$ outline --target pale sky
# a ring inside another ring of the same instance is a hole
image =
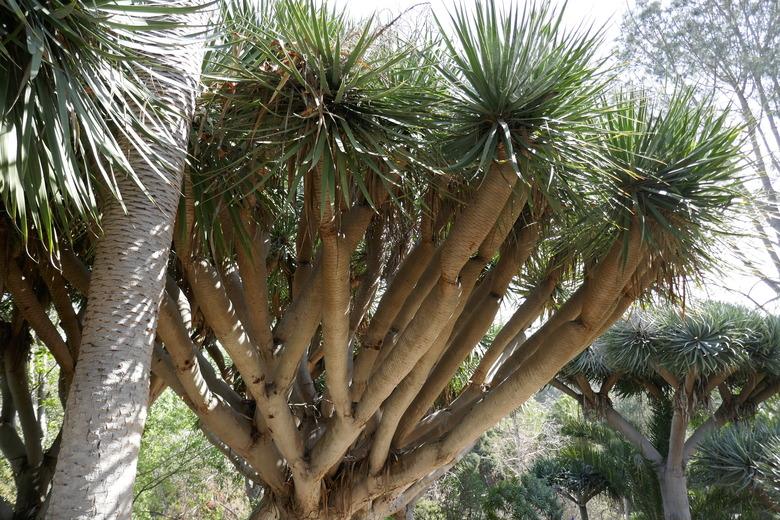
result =
[[[633,0],[569,0],[564,13],[565,23],[571,27],[592,23],[596,26],[605,25],[606,47],[611,47],[611,43],[619,31],[620,20],[629,6],[633,4]],[[417,16],[426,16],[432,10],[442,19],[446,19],[449,11],[452,7],[463,3],[467,5],[472,4],[474,0],[335,0],[336,5],[347,7],[350,13],[359,18],[366,17],[376,12],[380,14],[397,14],[413,6],[419,6],[412,12]],[[498,2],[507,5],[523,0],[498,0]],[[563,2],[553,0],[553,4],[560,6]]]

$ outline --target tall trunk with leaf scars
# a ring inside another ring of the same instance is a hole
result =
[[[130,518],[133,485],[141,436],[146,417],[152,349],[160,303],[165,283],[165,275],[187,146],[188,133],[203,56],[203,41],[189,46],[165,46],[145,51],[144,59],[149,69],[141,71],[151,93],[165,108],[165,113],[145,122],[155,139],[146,143],[153,167],[133,149],[127,152],[129,161],[148,195],[129,179],[119,182],[125,209],[116,201],[109,202],[103,214],[103,235],[98,244],[91,280],[81,347],[75,374],[68,398],[61,448],[47,518],[66,519]],[[154,37],[163,41],[182,42],[186,34],[205,26],[206,17],[203,10],[181,10],[171,17],[178,23],[155,32]]]

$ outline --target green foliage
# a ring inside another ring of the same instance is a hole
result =
[[[600,423],[584,420],[578,417],[575,410],[559,415],[560,431],[566,441],[558,453],[538,461],[533,470],[542,474],[547,473],[559,487],[571,496],[581,495],[587,497],[589,492],[605,493],[614,500],[625,497],[631,505],[635,514],[647,520],[659,520],[663,518],[660,493],[656,475],[652,467],[636,450],[633,446],[612,430]]]
[[[419,191],[427,186],[431,173],[422,163],[431,164],[433,117],[442,98],[427,44],[406,43],[371,18],[358,24],[327,2],[285,0],[262,6],[249,6],[229,12],[225,31],[230,41],[208,55],[204,77],[208,89],[201,99],[190,144],[194,158],[191,171],[193,194],[199,202],[195,209],[196,231],[217,257],[233,254],[235,243],[247,239],[245,226],[249,220],[274,223],[272,231],[280,243],[296,243],[290,236],[303,213],[315,215],[330,203],[350,204],[357,199],[373,205],[376,193],[384,188],[399,207],[410,208],[420,204]]]
[[[420,520],[448,520],[441,505],[436,501],[426,498],[422,498],[416,502],[414,508],[414,518]]]
[[[603,154],[608,164],[604,169],[608,173],[602,180],[610,187],[599,190],[609,196],[608,207],[604,231],[615,225],[626,230],[633,219],[639,218],[643,226],[643,233],[658,257],[662,260],[665,279],[701,272],[713,255],[710,248],[717,243],[712,239],[730,228],[724,211],[742,192],[740,153],[741,129],[728,123],[729,113],[716,110],[711,101],[696,102],[690,89],[677,89],[663,105],[640,93],[617,93],[600,118],[600,127],[604,129]],[[591,247],[606,247],[597,240]]]
[[[692,518],[705,518],[709,520],[730,520],[736,518],[747,520],[770,520],[776,518],[774,514],[768,511],[753,497],[745,493],[739,493],[727,488],[706,488],[702,489],[694,489],[690,496],[690,502]]]
[[[430,116],[439,98],[431,74],[432,66],[421,51],[397,40],[381,41],[386,28],[377,26],[371,18],[358,27],[345,13],[323,2],[283,0],[259,12],[237,13],[227,22],[235,35],[230,52],[214,52],[209,60],[206,75],[210,90],[204,100],[204,115],[200,121],[195,149],[203,182],[221,177],[221,186],[241,185],[247,191],[267,185],[274,171],[293,176],[285,189],[292,192],[305,175],[319,171],[321,200],[343,198],[348,204],[355,185],[368,197],[369,177],[372,172],[385,182],[397,183],[399,160],[405,164],[427,139],[424,135],[430,125]]]
[[[520,468],[534,457],[540,443],[546,442],[544,428],[553,415],[547,412],[547,406],[536,401],[532,401],[483,436],[471,452],[449,471],[416,506],[415,513],[421,517],[439,520],[459,520],[467,517],[474,520],[507,519],[560,519],[562,514],[562,506],[553,489],[540,480],[527,473],[521,474]]]
[[[754,324],[743,319],[746,312],[745,308],[715,305],[693,310],[681,316],[673,313],[661,317],[662,322],[654,339],[657,362],[671,370],[676,374],[684,374],[692,367],[696,367],[698,372],[705,377],[721,372],[735,366],[745,365],[750,362],[745,341],[752,331],[749,327]]]
[[[702,486],[711,486],[735,495],[747,496],[748,500],[760,497],[777,500],[780,488],[777,449],[780,445],[780,426],[777,422],[758,418],[752,421],[731,425],[710,436],[703,442],[692,463],[691,470],[692,480]]]
[[[508,519],[517,520],[554,520],[561,519],[563,515],[561,505],[553,489],[543,480],[526,473],[519,480],[515,477],[500,481],[490,488],[483,504],[486,520]]]
[[[566,446],[555,458],[548,458],[537,461],[532,471],[536,477],[545,481],[551,486],[561,490],[564,495],[578,501],[585,503],[591,498],[607,490],[609,483],[606,476],[601,474],[598,469],[583,459],[593,454],[585,454],[587,448],[583,446]]]
[[[251,509],[244,491],[244,483],[221,452],[211,444],[197,427],[195,416],[179,398],[169,390],[162,394],[151,408],[144,432],[139,459],[133,506],[133,518],[146,519],[183,515],[212,520],[235,518],[237,514],[247,516]]]
[[[454,518],[463,518],[471,520],[476,520],[482,517],[482,502],[493,480],[491,461],[487,458],[483,457],[477,449],[464,457],[443,480],[442,484],[446,494],[453,498],[457,497],[457,502],[448,500],[446,506],[448,520]]]
[[[463,389],[467,387],[474,372],[478,366],[486,350],[484,345],[480,342],[459,366],[456,372],[450,380],[447,386],[438,400],[444,403],[451,402],[453,398],[459,394]]]
[[[207,91],[201,99],[191,141],[197,243],[220,260],[233,257],[235,243],[247,240],[246,222],[253,219],[272,232],[274,243],[293,245],[295,221],[325,208],[325,201],[373,203],[378,187],[388,188],[399,220],[412,221],[441,199],[457,205],[479,184],[478,174],[498,153],[499,144],[530,192],[533,211],[554,213],[544,231],[550,236],[534,254],[526,281],[533,283],[564,263],[565,278],[580,274],[579,262],[597,261],[637,215],[656,254],[655,281],[664,284],[702,269],[718,234],[728,229],[724,211],[739,190],[739,130],[726,124],[726,114],[716,114],[709,103],[696,103],[688,91],[679,90],[664,110],[645,96],[625,93],[601,102],[607,79],[592,58],[600,38],[599,31],[564,30],[561,11],[540,4],[502,9],[493,0],[455,9],[450,20],[453,30],[440,19],[440,35],[423,34],[423,41],[406,41],[371,18],[358,24],[328,3],[283,1],[251,7],[247,3],[228,11],[224,45],[210,53],[205,72]]]
[[[478,520],[517,519],[540,520],[547,519],[551,520],[560,519],[562,515],[561,505],[554,492],[544,481],[529,474],[518,477],[504,473],[499,473],[489,457],[484,454],[484,445],[466,456],[443,480],[441,486],[444,492],[444,498],[441,508],[447,520],[453,520],[462,518]]]
[[[449,33],[439,21],[444,43],[448,51],[447,60],[440,69],[448,84],[452,100],[448,105],[449,122],[445,150],[447,157],[463,166],[476,160],[481,168],[495,157],[498,144],[502,144],[517,173],[530,181],[536,175],[549,175],[549,166],[531,170],[518,164],[522,158],[561,163],[587,153],[583,134],[588,134],[588,122],[596,110],[595,97],[603,86],[594,81],[595,68],[590,62],[600,37],[584,31],[566,33],[561,26],[561,12],[537,3],[523,9],[513,6],[502,11],[493,0],[467,7],[463,4],[454,9],[451,19],[454,30]],[[535,182],[540,186],[547,186],[553,179],[548,177],[545,182]]]
[[[671,398],[664,397],[660,399],[655,399],[651,401],[651,412],[648,423],[648,437],[661,455],[666,456],[669,451],[669,438],[673,414],[673,406]]]
[[[611,368],[606,359],[606,354],[604,349],[589,348],[584,351],[563,368],[560,373],[562,377],[571,378],[583,373],[593,379],[605,379],[609,374]]]
[[[568,365],[562,373],[566,378],[582,372],[593,381],[605,380],[606,375],[615,371],[626,374],[626,378],[652,378],[660,385],[665,384],[658,379],[657,368],[664,367],[680,378],[693,368],[700,379],[727,371],[743,374],[760,371],[774,375],[780,356],[777,317],[760,314],[742,307],[714,302],[687,308],[683,315],[677,311],[667,312],[638,311],[628,318],[620,321],[611,328],[585,352]],[[732,378],[735,384],[739,381]]]
[[[164,6],[156,2],[127,3],[15,0],[0,4],[0,192],[5,210],[17,224],[25,241],[31,228],[36,229],[45,245],[53,250],[59,236],[65,236],[73,216],[97,217],[98,196],[101,189],[120,199],[116,175],[135,176],[123,150],[129,148],[144,157],[148,156],[142,141],[150,136],[143,119],[165,116],[137,76],[147,51],[168,48],[183,43],[160,39],[154,32],[171,24],[154,18],[163,13],[174,14],[193,7],[179,7],[176,1]],[[157,131],[154,138],[166,138]]]
[[[14,484],[13,472],[8,461],[4,456],[0,460],[0,501],[4,501],[10,504],[12,504],[16,495],[16,490]]]

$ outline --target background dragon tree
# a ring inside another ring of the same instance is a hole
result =
[[[577,400],[588,415],[599,418],[633,444],[654,469],[657,475],[666,519],[691,518],[687,482],[689,464],[706,440],[729,423],[743,423],[753,417],[760,405],[780,392],[780,340],[778,319],[739,307],[716,303],[709,303],[680,313],[634,315],[618,323],[599,340],[565,367],[552,384]],[[644,395],[653,405],[653,414],[649,425],[637,425],[614,408],[609,395]],[[714,476],[729,464],[700,469],[701,474]],[[778,507],[771,500],[760,494],[766,507],[773,511]],[[718,444],[710,441],[704,456]]]

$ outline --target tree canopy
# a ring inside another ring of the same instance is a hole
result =
[[[230,456],[239,472],[265,488],[258,516],[290,518],[381,518],[401,509],[468,450],[484,432],[524,402],[621,317],[636,300],[657,295],[673,299],[712,262],[744,195],[740,127],[729,123],[728,115],[681,88],[664,104],[645,93],[619,90],[594,57],[600,34],[563,28],[560,10],[539,5],[501,8],[491,2],[459,7],[451,15],[452,32],[438,27],[412,40],[371,18],[358,23],[326,3],[280,0],[269,4],[231,3],[220,18],[220,42],[208,50],[200,77],[198,48],[169,56],[165,47],[143,55],[152,62],[139,77],[158,101],[171,101],[170,110],[147,116],[169,140],[141,140],[149,149],[127,153],[141,182],[121,175],[122,199],[111,198],[97,220],[84,212],[81,226],[58,230],[58,255],[44,226],[36,224],[31,247],[3,250],[3,298],[13,309],[7,323],[17,340],[28,326],[53,353],[66,385],[75,368],[77,376],[65,411],[69,464],[78,466],[71,451],[91,409],[85,393],[110,404],[106,388],[128,381],[123,402],[134,418],[127,442],[136,448],[144,418],[148,352],[153,345],[151,399],[168,386],[191,407],[208,438]],[[751,378],[739,362],[766,359],[748,394],[754,402],[774,383],[773,348],[768,335],[680,347],[676,365],[662,355],[663,374],[651,381],[663,393],[668,385],[693,399],[704,377]],[[484,338],[487,346],[467,385],[449,385]],[[8,445],[27,447],[26,463],[41,467],[33,437],[14,432]],[[183,26],[160,9],[153,34],[173,34]],[[15,240],[20,214],[7,207],[3,231]],[[133,122],[103,119],[122,143]],[[502,303],[512,306],[512,318],[491,331]],[[59,13],[43,25],[87,14],[86,8]],[[80,155],[79,172],[86,187],[85,165],[107,159]],[[693,314],[679,334],[700,333]],[[9,421],[30,411],[25,404],[8,410]],[[130,103],[133,116],[147,124],[136,100]],[[651,370],[648,354],[639,353],[640,370]],[[138,294],[113,290],[126,279]],[[103,238],[82,231],[103,224]],[[5,183],[5,202],[20,191]],[[204,92],[193,102],[198,76]]]

